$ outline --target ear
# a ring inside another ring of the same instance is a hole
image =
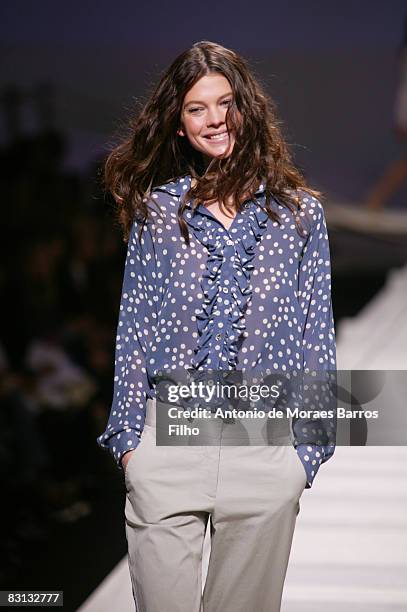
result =
[[[181,128],[177,130],[177,134],[180,136],[184,137],[185,135],[185,133],[182,128]]]

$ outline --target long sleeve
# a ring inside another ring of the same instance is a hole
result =
[[[116,339],[113,399],[106,429],[97,439],[97,443],[103,448],[110,450],[119,468],[122,469],[121,459],[125,452],[137,448],[144,426],[147,396],[152,388],[149,379],[146,366],[147,349],[152,343],[157,316],[157,307],[158,295],[156,289],[157,272],[154,246],[149,225],[145,225],[140,240],[138,236],[138,226],[135,220],[131,230],[127,249]]]
[[[320,465],[328,460],[334,454],[336,434],[336,397],[335,393],[336,373],[336,352],[335,335],[331,293],[331,268],[328,236],[323,208],[319,201],[309,195],[307,201],[310,208],[313,221],[302,255],[299,266],[298,285],[298,299],[304,318],[302,338],[303,346],[302,409],[312,411],[325,412],[327,417],[304,419],[297,419],[293,426],[296,448],[306,470],[308,478],[307,487],[309,489]]]

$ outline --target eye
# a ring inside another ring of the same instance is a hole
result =
[[[189,113],[195,114],[201,112],[203,112],[205,109],[202,107],[191,107],[186,111]],[[221,105],[228,107],[230,106],[233,100],[231,99],[226,99],[221,102]]]

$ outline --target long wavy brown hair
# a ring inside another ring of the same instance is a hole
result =
[[[149,99],[129,122],[126,135],[109,153],[104,165],[104,186],[111,193],[117,205],[118,219],[123,231],[123,240],[127,242],[135,217],[140,223],[140,232],[149,215],[149,203],[151,192],[154,187],[187,174],[191,175],[195,180],[182,199],[178,212],[178,220],[183,237],[189,245],[189,232],[183,214],[186,202],[194,198],[194,207],[200,202],[207,204],[217,201],[222,208],[239,211],[243,202],[253,197],[261,181],[265,186],[265,208],[269,217],[279,223],[279,215],[270,207],[270,198],[274,198],[294,212],[301,208],[297,190],[301,189],[318,198],[321,193],[308,187],[302,174],[293,163],[280,129],[281,122],[276,118],[275,105],[251,71],[246,61],[234,51],[209,41],[200,41],[179,55],[164,73]],[[227,110],[226,121],[229,130],[234,130],[235,142],[232,152],[228,157],[215,157],[206,168],[202,154],[190,145],[188,138],[176,134],[180,127],[183,102],[186,94],[201,77],[214,73],[223,75],[229,82],[233,92],[233,100]]]

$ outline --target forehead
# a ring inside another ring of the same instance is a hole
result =
[[[222,74],[212,74],[201,77],[186,94],[184,100],[184,104],[191,100],[201,100],[214,97],[215,98],[219,97],[232,91],[229,81]]]

